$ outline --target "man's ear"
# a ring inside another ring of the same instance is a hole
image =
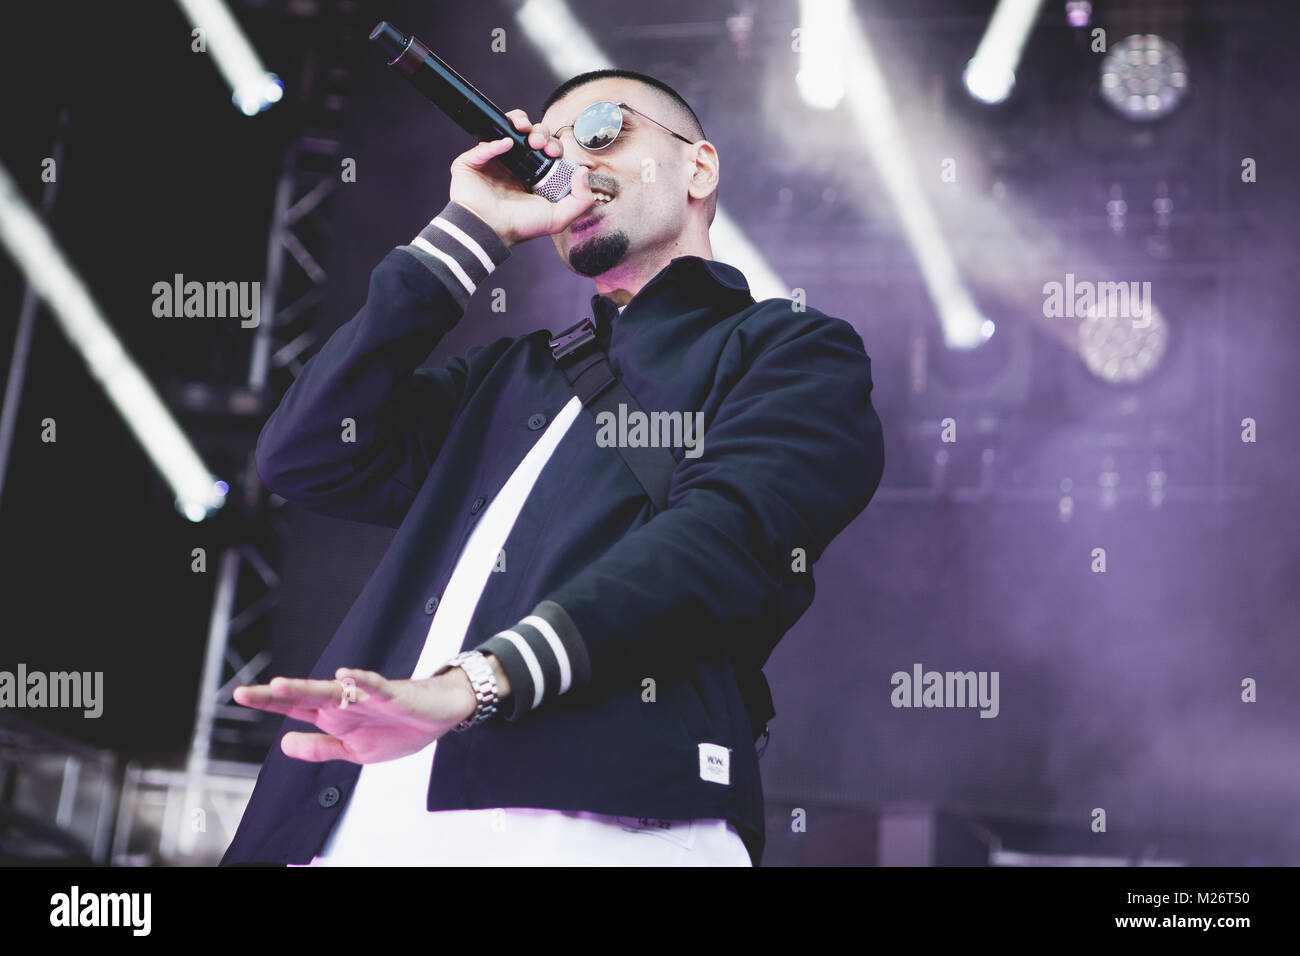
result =
[[[692,199],[705,199],[718,187],[720,170],[717,149],[709,142],[706,140],[696,143],[688,180],[688,192]]]

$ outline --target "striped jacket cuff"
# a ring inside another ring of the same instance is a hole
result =
[[[474,649],[496,655],[510,682],[511,694],[501,705],[506,719],[513,722],[548,699],[590,682],[590,663],[586,647],[575,625],[563,608],[553,601],[546,600],[537,605],[533,612],[511,628],[496,634]]]
[[[450,200],[446,206],[409,244],[397,247],[414,256],[441,279],[463,310],[479,284],[510,255],[510,249],[495,231],[465,206]]]

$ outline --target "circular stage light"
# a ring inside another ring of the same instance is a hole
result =
[[[1103,98],[1121,115],[1136,121],[1150,121],[1166,116],[1179,105],[1188,90],[1188,73],[1181,51],[1173,44],[1154,34],[1134,34],[1114,44],[1102,61],[1100,68],[1100,87]]]
[[[1149,315],[1141,321],[1089,307],[1077,329],[1077,344],[1079,353],[1090,372],[1106,383],[1120,386],[1134,383],[1150,375],[1165,357],[1169,342],[1169,327],[1159,309],[1152,303],[1148,303]]]

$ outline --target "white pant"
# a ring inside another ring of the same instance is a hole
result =
[[[309,866],[383,865],[395,866],[751,866],[751,860],[736,829],[723,818],[669,821],[546,809],[508,808],[424,812],[419,834],[410,832],[410,820],[399,815],[384,818],[392,823],[392,833],[373,820],[368,840],[350,845],[331,840],[324,856],[317,856]]]

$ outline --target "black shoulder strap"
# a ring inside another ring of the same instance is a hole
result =
[[[548,340],[554,359],[585,407],[594,417],[607,410],[616,415],[619,404],[626,406],[627,412],[645,410],[617,376],[596,341],[596,327],[592,318],[585,318]],[[671,451],[665,446],[618,447],[618,451],[657,509],[665,510],[672,473],[677,463]],[[767,723],[775,714],[769,688],[761,669],[737,666],[736,675],[740,691],[751,720],[751,728],[755,741],[760,737],[771,738]]]
[[[628,412],[644,411],[637,400],[615,374],[605,354],[596,344],[595,325],[592,319],[585,318],[549,341],[555,360],[588,411],[595,416],[607,411],[617,416],[620,403]],[[624,447],[620,445],[617,449],[658,511],[664,511],[667,506],[667,495],[672,473],[677,463],[671,451],[665,446]]]

